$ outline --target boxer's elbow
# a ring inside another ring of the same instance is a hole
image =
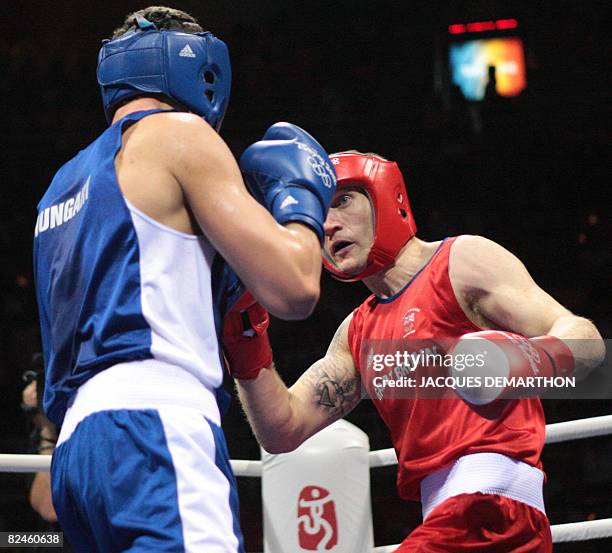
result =
[[[265,443],[260,443],[264,450],[271,454],[278,454],[289,453],[297,449],[305,440],[296,435],[286,435],[279,439],[278,437],[275,439],[266,440]]]
[[[579,379],[583,379],[593,371],[601,366],[606,356],[606,348],[605,343],[598,330],[591,321],[586,321],[587,329],[585,333],[586,339],[576,340],[572,340],[571,349],[573,349],[576,360],[575,374]]]
[[[590,370],[594,369],[600,366],[604,362],[606,355],[606,346],[604,341],[597,329],[593,325],[594,331],[592,351],[590,362]]]
[[[302,286],[298,292],[291,299],[291,308],[287,314],[287,319],[292,319],[299,320],[308,318],[311,315],[315,308],[319,299],[320,293],[319,285],[317,281],[316,286],[308,283]]]
[[[287,320],[300,320],[308,318],[314,310],[319,299],[320,291],[319,282],[315,282],[304,281],[292,284],[282,291],[276,290],[267,308],[271,314],[280,319]]]
[[[291,433],[283,431],[282,426],[277,423],[276,428],[272,430],[271,428],[264,432],[259,428],[255,426],[253,427],[256,438],[260,446],[268,453],[273,454],[287,453],[293,451],[297,447]]]
[[[295,450],[300,444],[294,445],[289,442],[278,442],[276,443],[262,444],[263,449],[267,452],[271,454],[280,454],[289,453]]]
[[[265,436],[259,435],[257,437],[260,444],[268,453],[275,454],[289,453],[297,449],[305,440],[308,437],[304,430],[294,416],[293,410],[285,421],[277,420],[275,426],[274,431],[265,433]]]
[[[281,285],[275,291],[283,300],[278,311],[275,315],[279,318],[287,320],[299,320],[308,318],[314,310],[319,299],[320,293],[321,267],[322,269],[320,245],[309,230],[306,236],[309,240],[306,244],[299,242],[295,249],[288,251],[286,270],[279,274]]]
[[[548,333],[563,339],[572,352],[575,361],[574,374],[580,380],[586,377],[595,369],[601,366],[606,356],[606,345],[599,331],[593,322],[588,319],[570,314],[556,318],[554,325]]]

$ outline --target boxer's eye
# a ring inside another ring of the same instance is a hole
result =
[[[332,202],[331,207],[336,208],[340,207],[344,207],[349,204],[352,198],[350,194],[344,194],[337,196]]]

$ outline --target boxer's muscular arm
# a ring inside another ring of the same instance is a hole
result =
[[[300,224],[279,225],[265,208],[256,202],[247,191],[235,159],[227,146],[215,131],[199,117],[185,113],[162,113],[148,117],[135,126],[138,134],[131,136],[121,152],[122,190],[129,200],[153,218],[174,228],[188,232],[190,213],[215,248],[236,271],[243,282],[265,308],[279,318],[291,319],[308,317],[318,300],[321,265],[320,258],[320,245],[314,232]],[[129,135],[131,128],[123,136]]]
[[[236,380],[239,396],[253,430],[262,447],[273,454],[291,451],[299,446],[306,439],[325,427],[349,413],[360,401],[360,380],[348,344],[348,328],[351,315],[341,325],[335,335],[324,358],[313,364],[289,390],[274,369],[262,370],[255,380]]]
[[[538,286],[533,280],[520,260],[496,243],[480,236],[464,236],[457,239],[451,250],[450,263],[450,275],[453,288],[462,307],[470,319],[482,328],[507,330],[529,337],[551,335],[562,339],[572,351],[576,364],[574,373],[579,377],[585,375],[602,362],[605,352],[605,346],[597,329],[591,321],[573,314]]]

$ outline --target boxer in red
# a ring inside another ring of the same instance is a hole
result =
[[[362,280],[373,294],[341,323],[325,356],[306,371],[289,390],[274,369],[266,331],[268,316],[258,305],[245,299],[225,321],[225,349],[243,404],[259,443],[270,452],[289,452],[321,428],[346,415],[359,401],[365,388],[388,427],[398,459],[398,492],[403,499],[421,500],[424,520],[402,543],[398,552],[551,552],[551,535],[542,497],[543,474],[540,458],[545,436],[545,419],[539,398],[494,400],[477,389],[445,390],[441,397],[427,398],[413,392],[402,397],[397,388],[386,388],[379,383],[412,372],[394,361],[390,369],[374,366],[376,344],[402,345],[416,354],[436,352],[446,355],[476,344],[496,351],[479,369],[482,374],[499,374],[499,364],[508,376],[582,376],[602,362],[605,345],[591,321],[573,314],[536,285],[521,262],[501,246],[480,236],[462,236],[429,243],[416,237],[416,226],[399,166],[379,156],[351,151],[330,156],[338,174],[338,187],[325,223],[324,264],[336,278],[346,281]]]

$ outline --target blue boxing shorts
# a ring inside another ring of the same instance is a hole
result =
[[[153,409],[109,409],[92,412],[81,419],[67,435],[63,425],[59,443],[52,460],[51,475],[53,502],[60,523],[69,541],[78,552],[169,552],[244,553],[243,540],[239,525],[238,500],[235,480],[230,467],[227,448],[222,429],[196,409],[174,405],[161,405]]]

